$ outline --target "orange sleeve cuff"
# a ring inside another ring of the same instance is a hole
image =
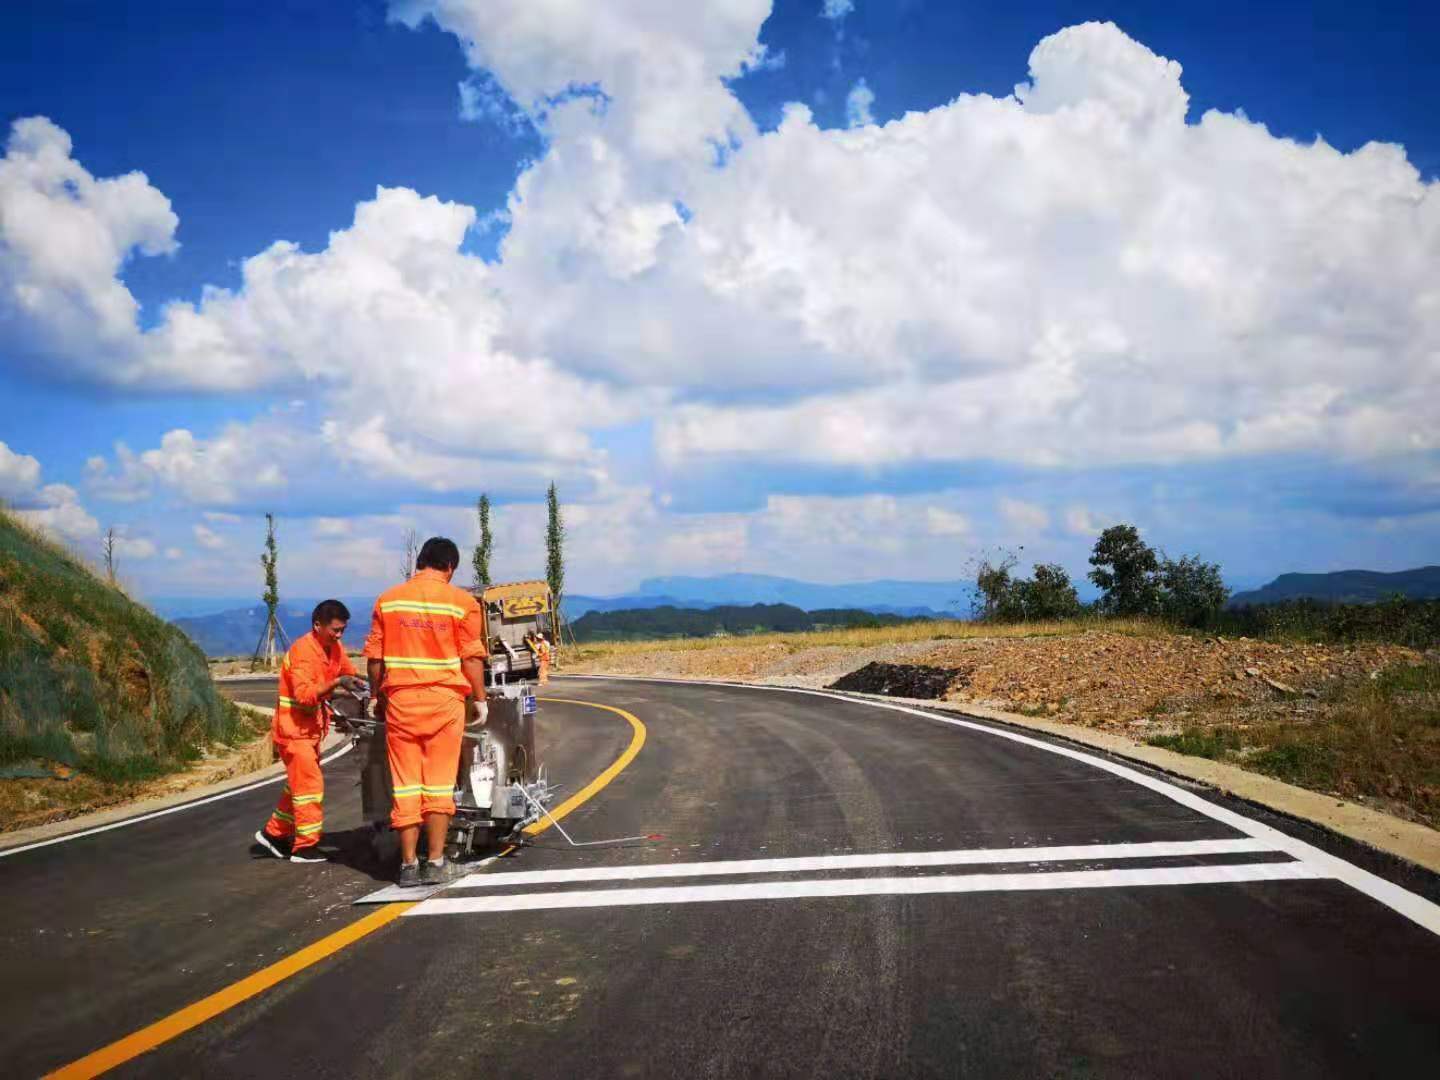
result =
[[[363,650],[363,656],[368,660],[379,660],[383,658],[383,627],[381,614],[378,603],[372,613],[372,621]]]

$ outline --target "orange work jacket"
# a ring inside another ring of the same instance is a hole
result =
[[[485,619],[476,599],[466,591],[447,583],[442,572],[428,569],[418,571],[410,580],[383,593],[376,602],[364,651],[367,660],[382,660],[386,668],[381,692],[386,694],[412,687],[442,687],[454,690],[462,699],[473,692],[461,669],[461,660],[487,657]]]
[[[312,630],[296,641],[287,653],[281,665],[277,705],[272,723],[272,736],[277,742],[292,739],[318,739],[324,735],[324,726],[319,689],[341,675],[355,675],[356,671],[342,647],[337,644],[328,651]]]

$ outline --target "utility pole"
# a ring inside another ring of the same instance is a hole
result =
[[[278,589],[278,578],[276,570],[278,550],[275,538],[274,515],[266,513],[267,528],[265,550],[259,558],[265,573],[265,591],[261,598],[267,609],[266,622],[252,658],[251,670],[257,670],[263,665],[267,671],[275,668],[280,651],[288,649],[288,641],[277,616],[279,598]]]

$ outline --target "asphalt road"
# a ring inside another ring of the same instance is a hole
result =
[[[600,702],[635,713],[648,732],[639,756],[563,824],[578,839],[660,832],[663,842],[615,848],[569,849],[554,831],[298,974],[120,1067],[120,1076],[540,1076],[1440,1076],[1440,936],[1331,875],[1335,866],[1276,849],[1264,827],[1204,809],[1077,759],[978,730],[838,699],[742,689],[607,681],[563,681],[549,695]],[[0,859],[1,1074],[35,1076],[144,1027],[353,922],[371,909],[350,906],[388,876],[363,843],[353,757],[327,765],[327,866],[308,868],[250,855],[249,841],[279,790],[271,786],[123,828]],[[542,707],[538,739],[551,776],[575,790],[596,776],[632,742],[630,725],[611,712],[551,701]],[[734,860],[744,866],[691,868],[667,877],[667,865]],[[262,686],[235,691],[263,702],[274,692]],[[822,857],[877,855],[850,865]]]

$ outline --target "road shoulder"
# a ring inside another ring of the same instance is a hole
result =
[[[271,763],[272,754],[268,735],[256,740],[244,749],[241,767],[223,779],[170,794],[122,803],[84,814],[0,834],[0,857],[15,850],[84,833],[231,792],[284,774],[284,764]],[[344,743],[347,736],[332,732],[320,749],[323,754]],[[243,708],[268,716],[274,713],[272,709],[237,702]]]

